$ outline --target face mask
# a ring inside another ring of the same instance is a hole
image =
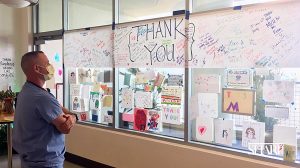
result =
[[[44,68],[47,70],[48,74],[39,73],[42,74],[45,80],[46,81],[51,79],[54,75],[55,70],[53,66],[50,64],[46,67],[42,67]],[[43,66],[39,66],[41,67]]]

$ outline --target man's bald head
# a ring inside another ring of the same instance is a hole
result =
[[[33,52],[29,52],[23,55],[21,62],[21,65],[22,69],[26,76],[28,75],[33,67],[34,64],[37,64],[39,59],[38,60],[39,54],[44,54],[44,52],[40,51],[31,51]]]

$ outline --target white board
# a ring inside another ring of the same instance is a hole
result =
[[[16,66],[15,64],[14,49],[10,42],[8,38],[2,37],[0,37],[0,82],[0,90],[4,90],[8,89],[8,86],[12,86],[11,83],[14,83],[16,72],[15,67]]]
[[[194,67],[205,67],[209,68],[216,67],[241,67],[245,68],[256,67],[298,67],[300,64],[300,58],[298,53],[300,52],[300,36],[299,32],[300,26],[300,14],[299,16],[300,5],[300,1],[278,3],[244,7],[240,10],[228,10],[216,11],[199,14],[195,14],[190,17],[189,32],[189,46],[191,46],[189,60],[189,66]]]
[[[184,17],[178,17],[163,18],[155,20],[151,20],[147,21],[124,24],[117,25],[115,31],[115,36],[114,41],[115,45],[114,52],[116,67],[128,67],[132,68],[137,67],[185,67],[185,59],[184,48],[186,39],[185,34],[185,21]]]
[[[113,35],[112,28],[109,26],[105,27],[94,29],[90,30],[78,31],[66,32],[64,35],[64,63],[67,68],[73,67],[87,67],[91,68],[96,67],[112,67],[112,49],[113,51],[112,40]]]

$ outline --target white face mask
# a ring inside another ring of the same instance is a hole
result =
[[[44,68],[47,70],[48,74],[39,73],[42,74],[45,80],[46,81],[51,79],[54,75],[55,71],[54,67],[50,64],[46,67],[42,67]],[[41,67],[43,66],[39,66]]]

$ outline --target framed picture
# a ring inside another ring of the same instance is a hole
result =
[[[223,88],[222,93],[222,112],[227,113],[229,113],[241,115],[246,115],[253,116],[254,114],[255,96],[255,92],[254,90],[244,89],[235,89]]]
[[[226,87],[236,87],[249,88],[253,87],[253,71],[250,69],[227,69],[226,72]]]

